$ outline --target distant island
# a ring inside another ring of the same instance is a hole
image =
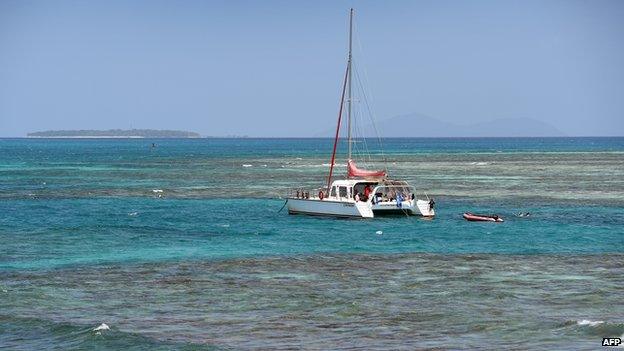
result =
[[[198,138],[201,136],[198,133],[186,131],[166,130],[138,129],[125,130],[119,129],[112,129],[108,130],[55,130],[35,132],[27,134],[27,137],[40,138]]]

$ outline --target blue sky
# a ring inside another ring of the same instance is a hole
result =
[[[1,0],[0,5],[0,136],[22,136],[31,131],[53,129],[165,128],[197,131],[204,135],[309,136],[334,127],[345,60],[348,7],[355,7],[357,32],[362,49],[356,58],[367,71],[378,121],[397,115],[416,113],[459,124],[503,118],[531,118],[552,124],[568,135],[624,135],[624,1],[185,1],[23,1]]]

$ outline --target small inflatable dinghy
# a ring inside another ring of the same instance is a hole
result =
[[[463,214],[464,219],[468,220],[469,221],[480,221],[499,222],[503,222],[503,219],[497,215],[483,215],[473,214],[468,212]]]

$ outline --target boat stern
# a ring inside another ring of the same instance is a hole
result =
[[[433,217],[435,216],[434,203],[432,200],[415,200],[416,203],[415,206],[423,217]]]
[[[372,218],[375,216],[374,215],[371,204],[368,202],[357,202],[356,201],[355,206],[362,218]]]

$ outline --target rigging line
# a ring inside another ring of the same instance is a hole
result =
[[[368,143],[362,131],[362,118],[363,112],[359,105],[354,105],[355,109],[354,110],[355,117],[353,120],[353,125],[356,136],[360,136],[361,141],[353,144],[354,148],[359,157],[359,159],[363,161],[365,168],[371,167],[372,160],[370,151],[368,147]],[[356,68],[352,66],[352,70]],[[357,145],[361,143],[361,147]]]
[[[383,147],[383,143],[378,129],[376,125],[376,120],[375,122],[374,114],[368,100],[368,98],[365,93],[363,95],[365,104],[369,112],[371,122],[376,135],[376,137],[380,147],[380,150],[383,162],[386,169],[387,171],[387,159],[386,159]],[[358,82],[362,85],[363,83],[356,70],[355,72],[358,77]],[[362,90],[364,90],[364,86],[360,86]]]
[[[355,161],[359,161],[362,157],[362,153],[359,146],[359,140],[357,140],[359,135],[360,135],[359,130],[359,123],[356,122],[358,121],[357,114],[357,109],[354,108],[353,111],[352,125],[354,138],[353,145],[352,145],[354,156],[351,158]]]
[[[383,148],[383,145],[375,122],[373,110],[368,102],[367,91],[364,87],[365,85],[357,69],[355,61],[352,54],[351,59],[350,77],[354,69],[355,69],[357,84],[366,104],[367,109],[378,141],[385,170],[387,170],[387,162]],[[361,132],[361,126],[358,126],[362,137],[362,148],[358,148],[358,152],[366,153],[363,158],[366,165],[366,155],[368,158],[368,162],[372,163],[372,158],[367,138],[365,138]],[[363,53],[362,46],[359,37],[358,30],[357,28],[352,32],[360,49],[360,52]],[[362,106],[359,109],[360,116],[364,113]],[[367,73],[364,66],[365,74]],[[363,117],[361,121],[363,124]]]
[[[379,133],[376,127],[375,120],[373,113],[368,102],[368,99],[364,91],[363,81],[362,80],[358,73],[357,68],[355,71],[357,81],[361,90],[370,118],[378,143],[379,144],[383,162],[387,171],[387,166],[385,156],[383,152],[383,144],[381,141]],[[368,150],[368,145],[366,145],[366,146]],[[370,154],[370,149],[369,152]]]
[[[371,101],[369,105],[365,92],[363,93],[365,102],[369,111],[374,130],[379,144],[382,158],[386,171],[387,169],[387,161],[383,147],[380,134],[375,121],[374,106],[371,109],[371,105],[375,104],[372,100],[372,90],[368,76],[366,65],[364,59],[361,59],[362,63],[362,68],[365,80],[366,86],[368,86],[369,91],[368,92],[371,97]],[[356,42],[359,49],[360,53],[359,57],[363,58],[365,56],[363,48],[360,40],[359,39],[359,32],[355,36]],[[355,29],[360,28],[356,24]]]
[[[371,155],[366,136],[362,130],[362,125],[360,128],[360,135],[362,139],[365,154],[363,158],[365,166],[369,166],[368,163],[372,163]],[[362,96],[366,99],[366,92],[362,82],[357,71],[360,64],[356,64],[352,58],[352,68],[355,72],[356,78],[356,89],[358,86]],[[359,40],[359,33],[357,27],[354,32],[354,36],[361,49],[361,44]],[[359,111],[361,119],[360,120],[361,124],[364,124],[364,120],[363,115],[364,114],[363,110],[360,105]],[[362,51],[360,48],[360,54]],[[368,160],[365,158],[368,157]]]
[[[366,93],[364,89],[363,82],[362,82],[357,70],[359,66],[357,65],[356,64],[355,69],[356,80],[360,89],[362,97],[363,95],[364,100],[366,100]],[[368,162],[373,164],[371,154],[367,139],[364,133],[367,131],[361,132],[361,134],[363,139],[364,147],[368,157]],[[362,117],[365,113],[362,110],[364,109],[360,108],[360,113]],[[364,120],[363,116],[361,121],[363,123]]]
[[[288,199],[287,198],[283,205],[277,213],[280,213],[284,208],[287,204],[288,203]]]
[[[363,162],[365,167],[370,167],[369,163],[371,163],[370,151],[368,148],[366,137],[362,131],[362,125],[363,124],[359,123],[356,126],[356,132],[360,135],[361,139],[361,148],[357,149],[360,151],[361,158]],[[360,122],[363,120],[362,115],[363,114],[360,108],[358,111],[360,119],[358,122]]]
[[[360,144],[364,145],[362,141],[360,141],[353,144],[355,151],[359,157],[357,158],[361,160],[362,160],[365,166],[367,165],[366,161],[366,157],[365,150],[360,147],[359,144]],[[362,135],[361,130],[359,123],[355,123],[353,124],[355,131],[356,134],[361,136]],[[365,139],[361,138],[359,139],[363,140]]]
[[[366,141],[363,137],[362,128],[361,126],[362,118],[361,119],[362,111],[360,104],[352,104],[353,107],[352,126],[355,137],[354,138],[358,140],[353,140],[353,148],[357,156],[357,159],[363,162],[365,166],[367,165],[366,154]],[[352,59],[351,70],[355,69],[354,61]],[[358,85],[356,83],[356,94],[358,93],[357,89]],[[362,145],[358,144],[362,143]]]
[[[353,139],[357,139],[353,141],[353,150],[357,157],[353,157],[354,160],[359,159],[357,160],[362,160],[362,153],[359,146],[359,140],[358,140],[361,136],[359,122],[359,117],[358,115],[360,111],[357,105],[354,105],[352,112],[353,113],[352,117]],[[353,70],[353,64],[352,67]]]
[[[363,58],[360,60],[362,63],[361,69],[362,69],[364,76],[364,86],[368,87],[368,91],[364,92],[367,94],[371,96],[371,100],[372,100],[372,95],[373,97],[372,90],[368,76],[368,72],[366,66],[365,60],[363,59],[364,55],[365,57],[363,47],[360,40],[359,39],[359,35],[355,36],[360,53],[359,57]],[[371,101],[371,105],[374,105],[372,101]]]

